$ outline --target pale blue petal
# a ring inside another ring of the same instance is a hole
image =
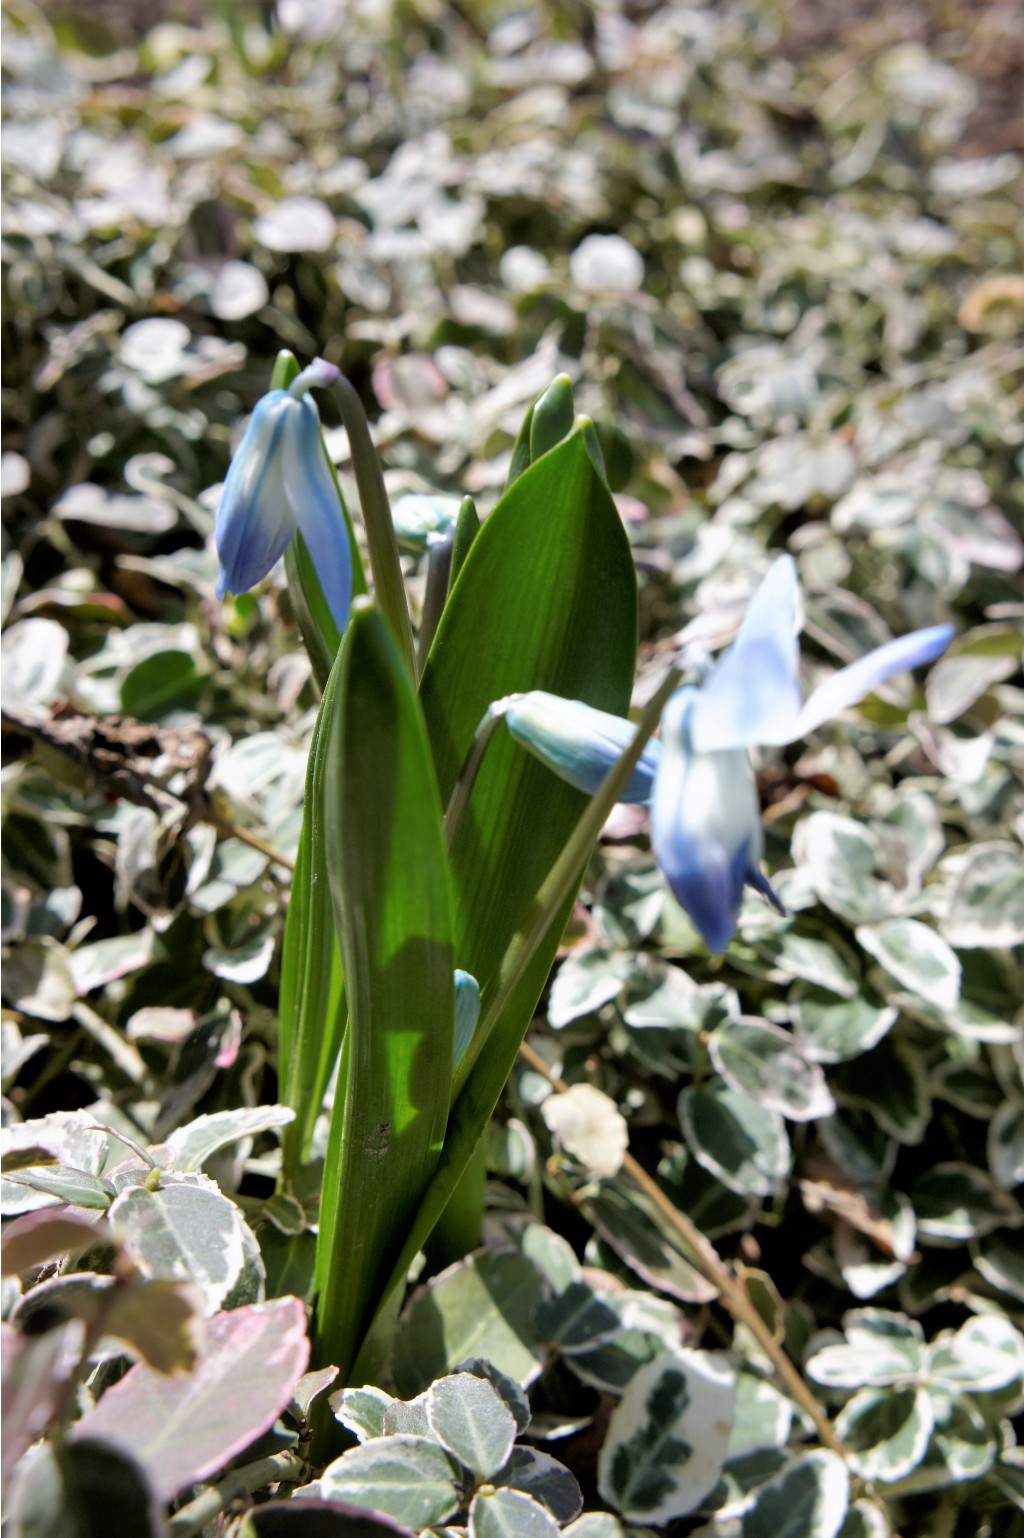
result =
[[[791,740],[802,699],[798,678],[797,605],[797,577],[793,559],[786,554],[775,562],[753,596],[737,636],[704,681],[693,709],[690,733],[694,751],[707,753]]]
[[[481,1009],[481,998],[479,985],[475,977],[463,970],[457,968],[454,973],[455,989],[455,1007],[453,1049],[453,1066],[457,1067],[474,1036]]]
[[[700,693],[689,687],[676,693],[665,710],[662,725],[662,757],[655,779],[651,811],[652,841],[656,859],[677,901],[689,915],[711,952],[723,951],[734,933],[745,883],[756,870],[764,844],[756,788],[747,753],[741,749],[709,754],[692,753],[689,738],[689,722]]]
[[[313,563],[325,598],[340,632],[348,625],[352,591],[352,554],[348,527],[338,492],[325,457],[317,408],[309,395],[292,401],[284,442],[283,473],[289,503]]]
[[[946,650],[954,634],[954,626],[946,624],[917,631],[889,642],[834,674],[815,690],[804,705],[786,742],[802,738],[825,722],[861,700],[892,675],[930,663]]]
[[[562,779],[590,796],[597,790],[608,770],[630,743],[637,730],[633,722],[573,700],[566,699],[538,689],[516,697],[504,715],[512,736]],[[657,741],[648,742],[621,798],[628,802],[645,803],[650,800],[661,751]]]
[[[285,391],[274,391],[262,398],[255,409],[228,471],[215,520],[215,541],[220,562],[218,594],[246,592],[268,575],[294,534],[295,524],[285,489],[281,465],[281,450],[292,401]]]

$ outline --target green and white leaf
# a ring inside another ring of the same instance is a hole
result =
[[[790,1120],[805,1121],[832,1114],[835,1106],[821,1068],[800,1050],[799,1046],[787,1032],[766,1021],[742,1017],[725,1023],[712,1032],[708,1046],[712,1062],[731,1087]]]
[[[258,1246],[239,1209],[202,1175],[194,1174],[176,1179],[164,1176],[156,1191],[139,1184],[122,1191],[110,1209],[109,1220],[135,1263],[146,1276],[166,1280],[195,1282],[202,1293],[208,1314],[226,1307],[255,1264],[258,1268],[254,1297],[248,1296],[244,1301],[258,1301],[262,1293],[262,1270]],[[252,1283],[244,1290],[252,1294]]]
[[[557,972],[549,991],[548,1022],[554,1028],[560,1028],[610,1002],[619,995],[631,976],[635,964],[630,956],[622,952],[612,952],[600,947],[582,947],[570,953]]]
[[[244,1139],[253,1137],[263,1132],[280,1130],[294,1120],[295,1112],[283,1106],[266,1105],[240,1108],[203,1115],[171,1133],[162,1145],[172,1155],[167,1166],[179,1172],[197,1171],[216,1153]]]
[[[1024,1337],[1005,1316],[998,1313],[975,1315],[955,1332],[943,1332],[928,1348],[925,1365],[929,1381],[941,1390],[965,1393],[990,1393],[1024,1381]]]
[[[778,1476],[760,1489],[740,1520],[740,1538],[836,1538],[848,1510],[850,1481],[846,1466],[839,1456],[827,1450],[818,1450],[797,1458]]]
[[[345,1388],[330,1396],[329,1404],[337,1420],[357,1437],[361,1443],[384,1435],[384,1418],[387,1411],[395,1402],[391,1396],[381,1389],[371,1385],[358,1388]]]
[[[425,1406],[430,1433],[479,1480],[492,1478],[503,1468],[512,1450],[516,1435],[515,1419],[497,1390],[488,1381],[463,1373],[446,1375],[434,1383],[426,1393]]]
[[[952,1161],[936,1165],[916,1181],[910,1192],[917,1216],[919,1236],[932,1243],[948,1245],[979,1237],[1005,1224],[1014,1224],[1020,1220],[1020,1211],[1014,1199],[997,1187],[986,1173],[965,1162]]]
[[[469,1538],[558,1538],[558,1526],[545,1507],[523,1492],[507,1488],[490,1489],[486,1488],[476,1494],[470,1507],[468,1531]]]
[[[908,1385],[903,1387],[865,1388],[853,1397],[836,1420],[836,1433],[847,1449],[851,1464],[864,1478],[892,1482],[905,1477],[922,1458],[932,1433],[933,1421],[930,1398],[926,1389]]]
[[[735,1409],[736,1376],[724,1357],[684,1349],[658,1357],[635,1374],[611,1416],[598,1467],[599,1494],[630,1520],[660,1523],[694,1510],[717,1482],[726,1457]]]
[[[790,998],[794,1030],[805,1055],[817,1063],[834,1063],[857,1057],[875,1047],[891,1028],[897,1018],[897,1010],[890,1006],[875,1006],[861,993],[845,998],[815,987],[794,990]]]
[[[689,1146],[699,1163],[732,1191],[744,1196],[768,1196],[776,1190],[787,1174],[790,1162],[790,1147],[783,1119],[776,1111],[761,1105],[747,1095],[725,1084],[716,1082],[706,1086],[686,1088],[679,1097],[678,1115]]]
[[[997,1185],[1008,1191],[1024,1182],[1024,1104],[1018,1101],[1008,1101],[995,1114],[990,1124],[987,1139],[987,1153],[989,1169]]]
[[[325,1468],[320,1480],[323,1498],[341,1501],[364,1510],[383,1513],[416,1530],[454,1515],[459,1503],[455,1469],[446,1453],[436,1442],[422,1436],[400,1435],[374,1439],[348,1451]]]
[[[860,926],[855,932],[858,942],[893,977],[905,987],[942,1011],[954,1011],[960,998],[961,964],[951,947],[936,931],[915,919],[893,918],[877,924]]]

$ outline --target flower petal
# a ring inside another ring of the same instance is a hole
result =
[[[217,588],[218,595],[246,592],[266,576],[283,553],[296,528],[281,473],[281,448],[290,409],[294,404],[285,391],[274,391],[259,400],[228,471],[215,520],[215,540],[221,567]]]
[[[339,631],[343,632],[348,624],[352,590],[352,557],[349,530],[337,488],[327,463],[316,405],[308,395],[292,401],[283,448],[282,465],[285,488],[295,519],[314,565],[323,593]]]
[[[701,692],[689,687],[675,694],[663,714],[661,761],[656,775],[651,810],[653,846],[657,861],[677,901],[686,910],[712,953],[724,950],[735,930],[745,882],[756,868],[764,843],[755,784],[747,753],[743,749],[705,754],[694,753],[690,748],[689,721]]]
[[[858,702],[890,676],[932,662],[946,650],[954,634],[954,626],[946,624],[917,631],[889,642],[832,675],[811,694],[800,712],[790,736],[763,740],[790,741],[803,737],[823,723]]]
[[[481,998],[479,985],[475,977],[463,970],[457,968],[454,973],[455,987],[455,1017],[453,1043],[453,1066],[457,1067],[474,1036],[481,1009]]]
[[[702,684],[691,715],[690,738],[694,752],[707,753],[791,740],[802,701],[798,678],[797,612],[797,576],[793,559],[786,554],[775,562],[753,596],[736,638]]]
[[[536,689],[515,698],[504,715],[511,735],[562,779],[590,796],[597,790],[607,771],[633,739],[636,728],[630,721],[579,702]],[[622,797],[625,802],[649,802],[662,749],[656,740],[648,743]]]

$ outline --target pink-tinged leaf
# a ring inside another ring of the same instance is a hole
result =
[[[166,1378],[144,1364],[135,1365],[77,1424],[74,1437],[95,1437],[127,1450],[145,1468],[161,1500],[170,1500],[185,1488],[210,1476],[267,1430],[290,1402],[296,1385],[306,1369],[309,1351],[304,1308],[299,1298],[285,1297],[215,1315],[206,1322],[206,1349],[194,1373]]]
[[[18,1460],[48,1425],[55,1408],[57,1396],[71,1362],[66,1353],[66,1330],[53,1329],[38,1337],[24,1336],[5,1322],[0,1327],[2,1331],[2,1457],[0,1461],[0,1489],[5,1496],[11,1475]]]

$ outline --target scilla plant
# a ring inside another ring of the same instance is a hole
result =
[[[468,498],[453,528],[432,538],[419,646],[414,643],[391,511],[363,413],[352,387],[322,360],[303,371],[284,353],[230,468],[216,529],[224,592],[258,582],[282,553],[304,636],[323,694],[309,759],[303,825],[285,935],[280,1002],[282,1100],[296,1115],[284,1136],[282,1191],[300,1189],[325,1093],[336,1074],[319,1214],[315,1284],[315,1360],[339,1367],[342,1382],[370,1382],[410,1265],[439,1224],[449,1254],[473,1246],[482,1209],[472,1159],[522,1043],[599,831],[615,800],[652,801],[654,849],[670,885],[713,951],[725,947],[734,928],[744,881],[775,900],[759,865],[762,836],[747,749],[754,743],[789,741],[862,696],[892,672],[934,659],[950,641],[948,626],[916,633],[843,670],[801,708],[797,676],[795,568],[785,557],[771,570],[731,648],[710,672],[704,659],[684,656],[665,678],[636,728],[627,719],[637,654],[637,585],[629,544],[609,488],[593,424],[575,416],[569,380],[559,377],[531,408],[514,450],[507,489],[482,527]],[[372,598],[349,519],[318,429],[311,389],[333,389],[350,441],[369,553]],[[700,685],[678,688],[685,665],[704,673]],[[661,743],[651,736],[668,701]]]

